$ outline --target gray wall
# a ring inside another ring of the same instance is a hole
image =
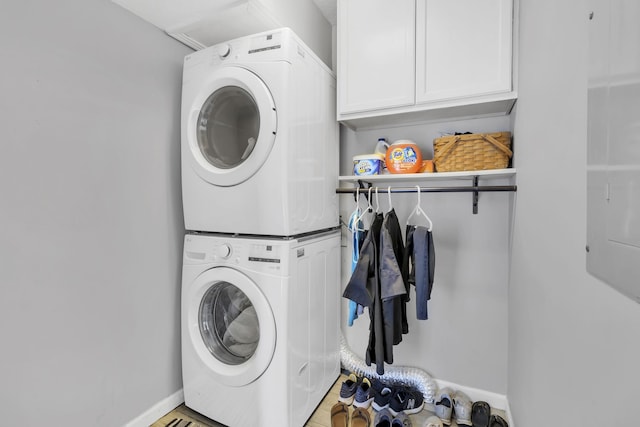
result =
[[[107,0],[5,0],[0,11],[0,50],[3,59],[0,80],[0,334],[2,338],[0,404],[3,422],[8,425],[120,426],[181,388],[179,333],[179,295],[183,225],[181,209],[179,165],[179,115],[182,59],[190,50]]]
[[[437,379],[505,395],[507,390],[507,350],[509,251],[514,193],[481,193],[478,214],[472,215],[472,195],[468,193],[422,194],[422,207],[433,221],[436,256],[435,280],[429,310],[429,320],[417,320],[415,312],[415,292],[411,291],[411,301],[408,305],[409,331],[400,344],[394,347],[394,366],[411,366],[421,368]],[[420,125],[354,132],[343,127],[341,135],[341,175],[352,175],[352,159],[354,155],[373,152],[378,137],[385,137],[391,142],[401,139],[410,139],[418,144],[425,158],[432,158],[432,141],[443,132],[455,131],[490,132],[510,130],[510,118],[505,116],[493,118]],[[343,333],[353,351],[363,358],[367,344],[369,321],[368,312],[351,327],[346,326],[347,304],[343,298]],[[393,194],[392,203],[404,230],[407,218],[416,205],[417,194]],[[344,288],[350,277],[350,232],[343,231],[345,240],[342,259],[342,280]],[[469,180],[434,182],[385,183],[380,186],[412,186],[418,184],[424,187],[444,185],[471,186],[473,181]],[[346,223],[355,206],[352,195],[341,195],[341,216]],[[480,185],[511,185],[510,179],[481,180]],[[389,208],[387,194],[379,194],[381,211],[386,212]]]
[[[592,426],[638,424],[630,419],[630,408],[635,408],[640,391],[640,306],[585,272],[586,216],[586,162],[588,9],[583,1],[521,0],[520,88],[515,124],[518,159],[518,192],[509,296],[509,351],[508,394],[517,427],[560,426]]]

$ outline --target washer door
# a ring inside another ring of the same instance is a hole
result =
[[[198,174],[209,183],[220,186],[233,186],[243,182],[255,174],[267,159],[274,143],[277,126],[277,121],[274,101],[267,87],[257,75],[243,68],[235,67],[226,67],[215,70],[194,101],[188,116],[187,137],[192,158],[192,164]]]
[[[269,365],[275,351],[276,333],[274,317],[266,297],[255,283],[243,273],[228,267],[216,267],[201,274],[192,285],[187,308],[190,338],[200,358],[209,369],[211,373],[220,383],[231,386],[242,386],[250,383],[259,377]]]

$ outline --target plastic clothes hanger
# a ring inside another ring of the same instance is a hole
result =
[[[352,233],[355,233],[359,231],[365,231],[364,224],[362,228],[358,228],[358,224],[362,224],[361,220],[362,216],[362,212],[359,205],[360,187],[356,188],[355,210],[351,213],[350,217],[349,228]]]
[[[365,215],[373,213],[373,207],[371,203],[372,186],[368,188],[368,193],[367,198],[366,196],[368,206],[366,208],[361,214],[355,221],[357,223],[361,221],[364,225],[365,223]],[[371,220],[368,225],[371,225],[372,219],[370,214],[369,216]],[[365,225],[365,228],[367,228],[367,225]]]
[[[388,197],[389,211],[390,213],[393,209],[393,207],[391,197],[391,188],[392,187],[388,186]]]
[[[379,195],[378,191],[378,187],[376,187],[375,195],[376,197],[376,208],[375,212],[378,213],[380,212]]]
[[[428,229],[431,232],[433,228],[433,224],[431,220],[421,207],[421,190],[419,186],[420,185],[416,185],[417,191],[417,203],[414,209],[411,213],[407,219],[406,223],[408,226],[415,215],[417,219],[424,217],[429,224]]]

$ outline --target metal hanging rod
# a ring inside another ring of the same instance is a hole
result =
[[[507,186],[471,186],[465,187],[461,186],[443,187],[420,187],[420,193],[426,193],[459,192],[513,192],[517,191],[517,186],[513,185],[509,185]],[[393,187],[389,190],[387,187],[378,186],[376,187],[372,187],[372,192],[385,193],[415,193],[418,191],[416,187]],[[344,194],[356,194],[357,188],[337,188],[335,193]],[[360,189],[360,194],[366,197],[368,188],[364,189]]]
[[[517,192],[517,185],[485,186],[478,186],[478,176],[473,176],[473,186],[451,186],[429,187],[420,187],[420,193],[457,193],[468,192],[473,193],[473,215],[478,213],[479,192]],[[415,187],[372,186],[367,182],[368,186],[364,186],[361,181],[358,181],[359,187],[341,188],[336,188],[336,193],[341,194],[351,194],[355,195],[358,190],[361,195],[368,196],[369,192],[386,193],[417,193],[419,188]]]

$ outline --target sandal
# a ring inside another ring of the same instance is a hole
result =
[[[492,415],[490,419],[490,423],[489,426],[492,427],[508,427],[508,423],[501,417],[498,415]]]
[[[471,415],[471,419],[473,427],[489,427],[490,417],[490,407],[488,403],[483,401],[478,401],[473,403],[472,408]]]
[[[349,416],[348,407],[345,403],[339,402],[332,406],[331,413],[331,427],[348,427],[348,418]]]
[[[351,427],[369,427],[370,423],[370,417],[368,411],[361,408],[356,408],[353,413],[351,423]]]

